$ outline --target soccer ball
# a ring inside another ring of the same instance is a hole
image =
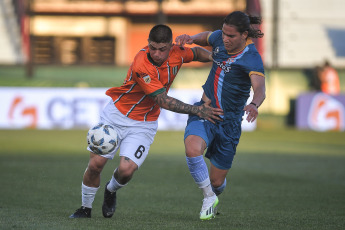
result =
[[[109,153],[113,151],[116,147],[118,143],[118,140],[117,133],[113,127],[109,125],[99,124],[89,130],[87,136],[87,140],[89,148],[95,153],[100,155],[104,155]]]

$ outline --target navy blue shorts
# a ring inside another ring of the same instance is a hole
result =
[[[233,159],[236,153],[236,149],[241,135],[241,119],[233,120],[226,120],[222,122],[218,122],[214,124],[206,120],[194,115],[190,115],[187,124],[185,131],[184,138],[185,139],[190,135],[194,135],[199,136],[204,139],[207,145],[207,150],[205,155],[215,167],[226,170],[230,169],[232,165]],[[204,102],[198,102],[193,105],[199,105]]]

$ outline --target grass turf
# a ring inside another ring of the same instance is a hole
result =
[[[108,163],[103,171],[101,187],[96,196],[91,219],[68,219],[69,215],[81,205],[80,188],[82,176],[88,161],[88,154],[85,148],[85,130],[54,130],[0,130],[1,159],[0,166],[1,187],[0,192],[0,229],[7,229],[173,229],[281,229],[345,229],[345,134],[345,133],[327,133],[305,132],[283,129],[281,130],[258,130],[254,132],[243,133],[233,165],[228,176],[228,185],[224,193],[220,196],[219,214],[214,220],[201,222],[198,218],[202,196],[189,174],[185,161],[182,132],[159,132],[144,164],[127,186],[118,192],[118,206],[114,217],[108,220],[102,217],[101,208],[104,185],[111,175],[118,162],[118,157]]]
[[[25,66],[0,66],[0,86],[19,87],[17,86],[26,87],[106,87],[121,86],[128,71],[128,67],[118,67],[114,68],[113,66],[36,66],[34,70],[34,74],[31,79],[27,77],[25,71]]]

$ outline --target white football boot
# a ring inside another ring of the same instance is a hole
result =
[[[215,194],[214,196],[208,197],[203,199],[203,203],[200,214],[200,219],[203,220],[209,220],[213,218],[214,218],[217,213],[217,206],[219,202],[219,200],[217,196]]]

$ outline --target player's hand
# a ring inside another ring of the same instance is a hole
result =
[[[190,35],[185,34],[177,36],[175,40],[176,44],[176,45],[183,46],[186,44],[193,44],[193,40]]]
[[[249,104],[245,106],[243,110],[244,110],[247,115],[247,118],[246,119],[249,123],[254,122],[258,115],[258,109],[255,105],[251,104]]]
[[[215,108],[211,106],[211,100],[208,101],[198,107],[200,108],[197,115],[202,118],[207,120],[215,124],[217,120],[218,121],[222,121],[224,120],[220,117],[218,116],[223,115],[224,115],[223,110],[219,108]]]

